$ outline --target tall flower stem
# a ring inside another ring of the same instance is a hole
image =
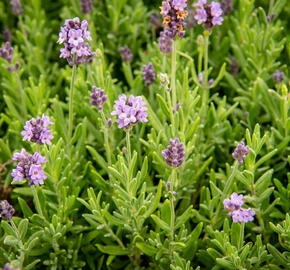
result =
[[[130,167],[131,159],[131,151],[130,136],[130,131],[126,131],[126,139],[127,149],[128,163]]]
[[[13,221],[14,220],[10,220],[10,224],[11,224],[17,236],[21,250],[20,248],[20,268],[22,268],[25,258],[24,247],[20,234],[18,229]]]
[[[172,99],[172,104],[173,108],[176,108],[176,80],[175,76],[176,74],[176,41],[173,41],[172,50],[171,68],[171,81]]]
[[[36,185],[32,185],[31,187],[33,195],[35,202],[36,205],[35,206],[40,215],[40,216],[44,217],[43,213],[39,199],[36,187],[34,186]]]
[[[101,114],[103,122],[104,129],[104,133],[105,145],[107,156],[108,165],[111,166],[111,151],[109,141],[108,130],[107,123],[103,110],[101,110]]]
[[[77,68],[75,63],[73,66],[73,67],[71,80],[69,96],[69,118],[68,135],[68,145],[71,149],[71,143],[73,128],[73,103],[74,89],[74,85],[76,74]]]
[[[206,31],[204,33],[205,38],[204,41],[204,63],[203,80],[203,84],[202,89],[203,87],[202,104],[202,115],[205,121],[206,115],[206,108],[208,101],[208,90],[209,92],[208,85],[208,49],[209,37],[209,33],[210,32]]]
[[[216,224],[219,217],[220,211],[224,200],[228,194],[229,191],[233,184],[235,175],[238,168],[238,161],[235,161],[234,166],[234,167],[230,176],[224,188],[222,196],[217,208],[214,218],[212,220],[212,225],[214,226]]]

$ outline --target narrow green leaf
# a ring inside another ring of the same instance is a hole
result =
[[[130,254],[130,250],[121,248],[122,247],[112,245],[108,245],[104,246],[99,244],[96,244],[97,248],[102,252],[106,254],[113,255],[128,255]]]

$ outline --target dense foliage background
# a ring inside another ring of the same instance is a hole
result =
[[[0,31],[8,27],[11,32],[11,45],[14,49],[12,64],[0,57],[0,199],[9,201],[16,211],[13,220],[16,225],[18,234],[9,222],[2,219],[0,230],[0,268],[7,262],[26,270],[31,269],[290,269],[290,187],[289,160],[290,123],[289,112],[290,2],[286,0],[233,0],[234,10],[224,17],[223,25],[214,28],[209,38],[209,78],[215,79],[206,98],[197,76],[203,70],[204,38],[202,26],[187,27],[184,38],[176,41],[177,53],[176,82],[177,100],[182,105],[172,118],[166,99],[166,92],[158,80],[147,88],[142,79],[142,66],[152,61],[157,77],[160,72],[167,73],[171,82],[171,55],[163,56],[158,49],[158,39],[161,27],[152,27],[149,21],[150,14],[158,12],[162,1],[132,0],[93,0],[93,11],[85,15],[81,13],[79,0],[21,0],[24,13],[18,16],[12,13],[9,0],[1,0],[0,5]],[[35,205],[35,196],[27,184],[12,183],[11,170],[17,165],[10,161],[13,154],[24,148],[31,153],[37,151],[37,146],[22,140],[21,132],[26,121],[46,113],[54,123],[51,129],[54,136],[51,146],[41,145],[40,150],[49,160],[44,167],[47,178],[44,185],[37,188],[41,209]],[[82,64],[77,69],[74,98],[74,131],[71,147],[68,136],[68,100],[72,69],[64,59],[59,59],[60,45],[56,43],[60,29],[65,20],[76,17],[87,20],[92,37],[91,46],[97,53],[92,64]],[[149,122],[136,125],[131,132],[132,161],[127,164],[126,134],[114,123],[107,127],[99,111],[89,103],[92,85],[103,88],[108,97],[103,110],[105,119],[111,118],[114,102],[120,94],[142,95],[147,102]],[[171,170],[160,153],[176,135],[185,146],[185,162],[177,171],[178,183],[175,200],[165,185],[171,177]],[[233,223],[222,206],[222,200],[233,192],[244,195],[246,204],[257,212],[254,221],[245,224],[245,234],[241,223]],[[233,151],[239,141],[244,141],[251,149],[243,165],[238,165],[231,156]],[[132,63],[122,63],[119,47],[130,46],[134,57]],[[273,75],[277,69],[284,73],[284,81],[277,83],[273,80]],[[7,71],[7,65],[13,66],[19,61],[19,69],[12,72]],[[193,9],[193,1],[188,1],[188,9]],[[225,188],[229,180],[233,180],[230,188]],[[5,42],[4,35],[0,35],[1,44]],[[187,24],[194,22],[191,16]]]

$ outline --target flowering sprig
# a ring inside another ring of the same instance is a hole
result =
[[[146,86],[150,86],[152,83],[156,81],[156,78],[155,71],[154,67],[152,63],[147,64],[149,65],[143,65],[142,69],[143,75],[143,80]]]
[[[233,158],[238,160],[239,163],[242,164],[244,163],[244,160],[249,153],[249,146],[245,146],[244,142],[243,141],[239,143],[235,149],[232,155]]]
[[[196,14],[194,17],[197,21],[198,24],[203,24],[205,28],[205,29],[209,30],[213,27],[217,25],[221,25],[223,20],[222,13],[223,15],[223,11],[219,2],[212,1],[209,5],[206,0],[200,0],[194,5],[197,9],[196,10]]]
[[[85,14],[89,13],[91,12],[93,7],[92,2],[92,0],[80,0],[81,10],[82,13]]]
[[[93,92],[94,93],[90,94],[91,99],[90,102],[92,105],[97,107],[99,111],[103,109],[103,105],[107,100],[107,95],[104,95],[104,90],[95,86],[92,87]]]
[[[14,68],[10,66],[13,60],[13,58],[14,50],[9,41],[7,41],[0,49],[0,57],[6,59],[7,61],[10,65],[6,66],[6,69],[10,72],[12,72],[18,70],[19,66],[19,62],[16,62]]]
[[[170,145],[168,145],[167,149],[166,149],[162,151],[162,155],[165,159],[166,162],[170,167],[175,168],[180,167],[182,164],[183,163],[185,154],[183,145],[178,138],[174,139],[176,140],[170,139]]]
[[[243,199],[243,195],[238,195],[238,194],[234,192],[231,196],[231,199],[225,199],[223,202],[225,210],[229,211],[228,212],[228,215],[233,217],[232,218],[233,222],[244,222],[246,223],[254,220],[253,216],[256,214],[255,211],[251,210],[251,208],[247,209],[243,209],[240,207],[244,204]]]
[[[122,47],[118,50],[122,57],[122,61],[124,62],[128,62],[132,61],[133,57],[133,55],[131,50],[127,45],[123,47]]]
[[[10,3],[12,10],[12,11],[15,15],[19,15],[23,14],[24,11],[23,10],[20,0],[11,0]]]
[[[144,102],[141,96],[133,97],[135,96],[130,96],[127,102],[127,98],[125,94],[121,94],[123,95],[120,95],[118,100],[115,101],[114,109],[116,109],[110,114],[113,115],[117,115],[118,117],[119,118],[115,121],[119,124],[117,128],[122,128],[126,130],[129,130],[140,121],[141,122],[146,122],[148,121],[147,117],[148,115],[146,111],[148,110],[146,106],[146,102]]]
[[[13,207],[6,201],[8,200],[2,200],[4,201],[0,201],[0,217],[3,218],[7,219],[9,221],[11,220],[13,215],[14,215],[15,211]]]
[[[13,170],[11,174],[13,177],[13,181],[17,182],[21,182],[23,179],[27,179],[30,186],[40,184],[38,185],[43,185],[44,181],[47,177],[44,172],[41,165],[47,161],[45,157],[41,156],[41,153],[37,152],[36,152],[32,155],[28,154],[25,149],[22,149],[20,153],[14,153],[12,160],[17,161],[18,161],[17,167]]]
[[[51,145],[51,140],[53,139],[53,135],[50,134],[50,130],[46,127],[53,124],[54,123],[50,121],[49,116],[42,115],[42,118],[36,118],[38,119],[32,118],[31,120],[27,121],[23,131],[22,130],[21,134],[23,137],[23,141],[28,140],[26,141],[35,142],[39,144],[45,144]]]
[[[90,33],[87,29],[88,23],[86,20],[80,21],[81,20],[77,17],[73,19],[69,19],[65,21],[65,26],[61,27],[61,31],[59,34],[59,38],[57,42],[60,44],[64,44],[64,48],[59,49],[61,50],[60,58],[66,58],[68,61],[70,66],[73,66],[75,64],[80,64],[84,62],[88,62],[91,63],[95,54],[95,53],[91,51],[91,46],[86,42],[92,40]]]

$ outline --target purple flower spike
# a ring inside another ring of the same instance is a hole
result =
[[[113,115],[117,115],[118,117],[119,118],[115,121],[119,124],[118,127],[127,130],[129,130],[140,121],[141,122],[146,122],[148,121],[147,116],[149,115],[145,112],[148,110],[146,106],[146,102],[143,101],[141,96],[133,97],[135,96],[130,96],[127,102],[127,98],[125,94],[121,94],[123,95],[120,95],[118,100],[115,101],[114,109],[116,109],[110,114]]]
[[[0,202],[0,214],[1,218],[4,218],[8,220],[9,221],[11,220],[13,215],[14,215],[15,212],[13,207],[5,200],[1,201]]]
[[[279,71],[280,70],[276,70],[274,74],[273,73],[273,78],[275,81],[275,82],[279,83],[277,82],[282,82],[284,79],[284,73]]]
[[[23,137],[23,141],[28,140],[26,141],[35,142],[39,144],[45,144],[51,145],[51,140],[53,139],[53,135],[50,134],[50,130],[46,127],[53,124],[50,120],[48,116],[42,115],[42,118],[36,118],[38,119],[32,118],[31,120],[27,121],[23,131],[22,130],[21,134]]]
[[[243,222],[247,223],[248,221],[252,221],[254,220],[253,216],[255,215],[255,211],[251,210],[250,208],[248,209],[243,209],[240,207],[244,204],[243,199],[243,195],[238,195],[237,193],[233,193],[231,196],[231,199],[225,199],[223,203],[224,205],[225,210],[229,211],[228,212],[228,215],[233,217],[232,218],[233,222]]]
[[[227,15],[233,11],[234,9],[233,10],[233,5],[232,0],[222,0],[221,3],[221,7],[223,11],[223,15]]]
[[[60,44],[64,44],[64,48],[59,49],[61,53],[59,58],[66,58],[68,61],[70,66],[73,66],[75,64],[80,64],[86,62],[90,63],[93,61],[93,57],[95,53],[91,51],[91,46],[86,42],[92,40],[90,33],[87,29],[88,23],[86,20],[80,21],[78,17],[72,19],[66,20],[64,27],[61,27],[61,31],[59,34],[59,38],[57,42]],[[75,56],[76,62],[73,61]]]
[[[150,86],[152,83],[156,81],[155,71],[154,67],[152,63],[150,63],[146,66],[147,65],[143,65],[142,69],[143,75],[143,79],[146,86]]]
[[[174,139],[176,140],[170,139],[170,144],[166,149],[162,151],[162,155],[165,159],[166,163],[171,167],[176,168],[181,166],[184,160],[185,153],[183,144],[181,143],[180,142],[178,138]]]
[[[92,0],[80,0],[81,8],[81,12],[84,14],[90,13],[92,10],[93,5],[92,4]]]
[[[219,2],[212,1],[210,4],[207,4],[207,0],[200,0],[194,5],[197,9],[196,14],[194,17],[197,21],[198,24],[204,24],[205,29],[209,30],[213,27],[217,25],[221,25],[223,20],[222,16],[223,12],[221,5]]]
[[[245,162],[243,161],[249,153],[249,146],[245,146],[244,142],[243,141],[239,143],[235,149],[232,155],[233,158],[238,160],[239,163],[242,164]]]
[[[12,11],[15,15],[19,15],[23,14],[24,11],[23,10],[20,0],[11,0],[10,2],[11,8],[12,6]]]
[[[103,104],[107,101],[107,95],[104,95],[104,90],[100,89],[102,88],[98,88],[95,86],[92,87],[93,92],[90,96],[91,98],[90,103],[95,106],[100,110],[104,109],[103,108]]]
[[[119,49],[119,52],[122,56],[122,61],[124,62],[128,62],[132,61],[133,57],[133,55],[131,50],[127,45]]]
[[[168,181],[167,183],[167,187],[168,191],[171,191],[171,181]]]
[[[21,182],[24,178],[28,180],[29,185],[34,185],[38,184],[43,185],[44,181],[47,177],[44,173],[43,168],[42,170],[41,164],[45,163],[47,161],[46,158],[41,156],[41,153],[37,152],[32,155],[28,154],[25,149],[22,149],[20,153],[15,153],[13,156],[12,160],[18,161],[17,167],[13,170],[11,174],[13,177],[13,181],[17,182]]]
[[[2,47],[1,49],[0,47],[0,57],[6,59],[8,63],[11,63],[13,59],[13,56],[14,50],[11,46],[9,41],[7,41]]]
[[[10,30],[6,27],[5,27],[3,32],[3,36],[4,40],[9,41],[7,42],[11,42],[11,35],[12,37]]]
[[[172,51],[173,40],[170,36],[170,32],[166,29],[160,33],[159,44],[159,48],[160,52],[166,55],[170,54]]]
[[[110,117],[107,121],[107,125],[110,127],[112,123],[112,119]]]
[[[198,74],[199,82],[202,86],[203,84],[203,72],[201,72]],[[212,77],[208,82],[208,87],[209,87],[213,84],[214,80]]]

